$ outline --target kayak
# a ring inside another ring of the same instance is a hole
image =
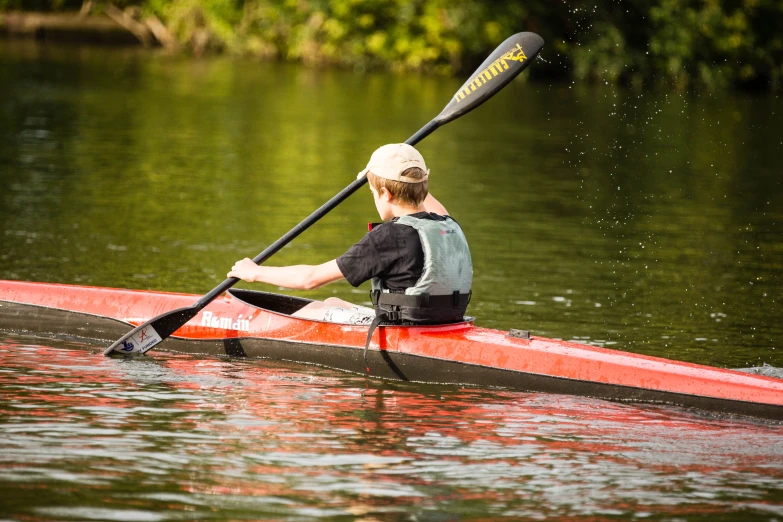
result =
[[[783,420],[783,380],[752,374],[533,336],[522,330],[499,331],[475,326],[472,321],[436,326],[381,326],[374,332],[364,361],[363,356],[368,326],[329,323],[295,317],[290,315],[311,301],[303,298],[234,288],[213,301],[156,348],[181,353],[274,359],[314,364],[378,378],[416,382],[485,386],[583,396],[618,401],[677,405],[722,413]],[[126,334],[128,330],[170,310],[191,305],[199,296],[189,294],[0,280],[0,331],[59,337],[64,336],[109,343]]]

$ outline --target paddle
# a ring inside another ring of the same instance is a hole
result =
[[[529,65],[543,47],[543,39],[534,33],[524,32],[508,38],[485,60],[440,113],[405,142],[410,145],[415,145],[439,127],[471,111],[493,96]],[[158,316],[135,328],[105,350],[104,354],[108,355],[115,351],[121,353],[145,353],[180,328],[211,302],[238,282],[239,278],[228,278],[191,306],[174,310]],[[281,249],[365,184],[368,180],[364,176],[353,182],[253,259],[259,265]]]

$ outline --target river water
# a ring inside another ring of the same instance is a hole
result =
[[[130,361],[103,358],[97,345],[0,333],[0,516],[10,520],[485,520],[503,516],[521,519],[780,520],[783,516],[783,433],[779,426],[738,419],[719,419],[676,408],[622,405],[580,398],[495,390],[384,383],[325,369],[250,360],[199,359],[160,353]],[[723,367],[783,367],[783,194],[780,159],[783,148],[783,102],[776,95],[653,92],[517,81],[476,111],[438,130],[419,145],[431,170],[431,190],[461,223],[471,245],[475,268],[474,297],[469,312],[482,327],[530,329],[535,334]],[[233,260],[255,255],[350,182],[379,144],[405,140],[442,109],[462,80],[328,71],[224,58],[191,60],[133,50],[0,43],[0,278],[203,293],[222,281]],[[272,264],[319,263],[339,255],[364,234],[364,223],[378,219],[368,192],[357,193],[268,262]],[[302,296],[367,301],[367,290],[339,283]]]

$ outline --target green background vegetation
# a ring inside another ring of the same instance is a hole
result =
[[[141,0],[116,0],[118,7],[139,6],[143,15],[154,15],[161,19],[184,48],[194,53],[223,52],[295,61],[311,65],[339,65],[358,69],[385,68],[401,71],[423,71],[449,75],[469,71],[504,38],[523,29],[541,34],[548,43],[542,56],[546,61],[531,70],[532,75],[635,85],[667,84],[681,90],[689,87],[779,89],[783,75],[783,0],[618,0],[530,1],[430,0]],[[0,10],[75,10],[81,8],[81,0],[0,0]],[[102,9],[99,1],[93,11]]]

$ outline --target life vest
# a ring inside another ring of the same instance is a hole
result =
[[[423,272],[416,284],[401,293],[390,292],[379,278],[373,278],[371,297],[376,316],[370,327],[365,348],[365,357],[374,329],[381,324],[441,324],[462,322],[471,296],[472,272],[472,262],[467,241],[458,223],[447,215],[441,220],[422,219],[410,216],[401,217],[392,223],[399,226],[410,226],[418,232],[424,255]]]

